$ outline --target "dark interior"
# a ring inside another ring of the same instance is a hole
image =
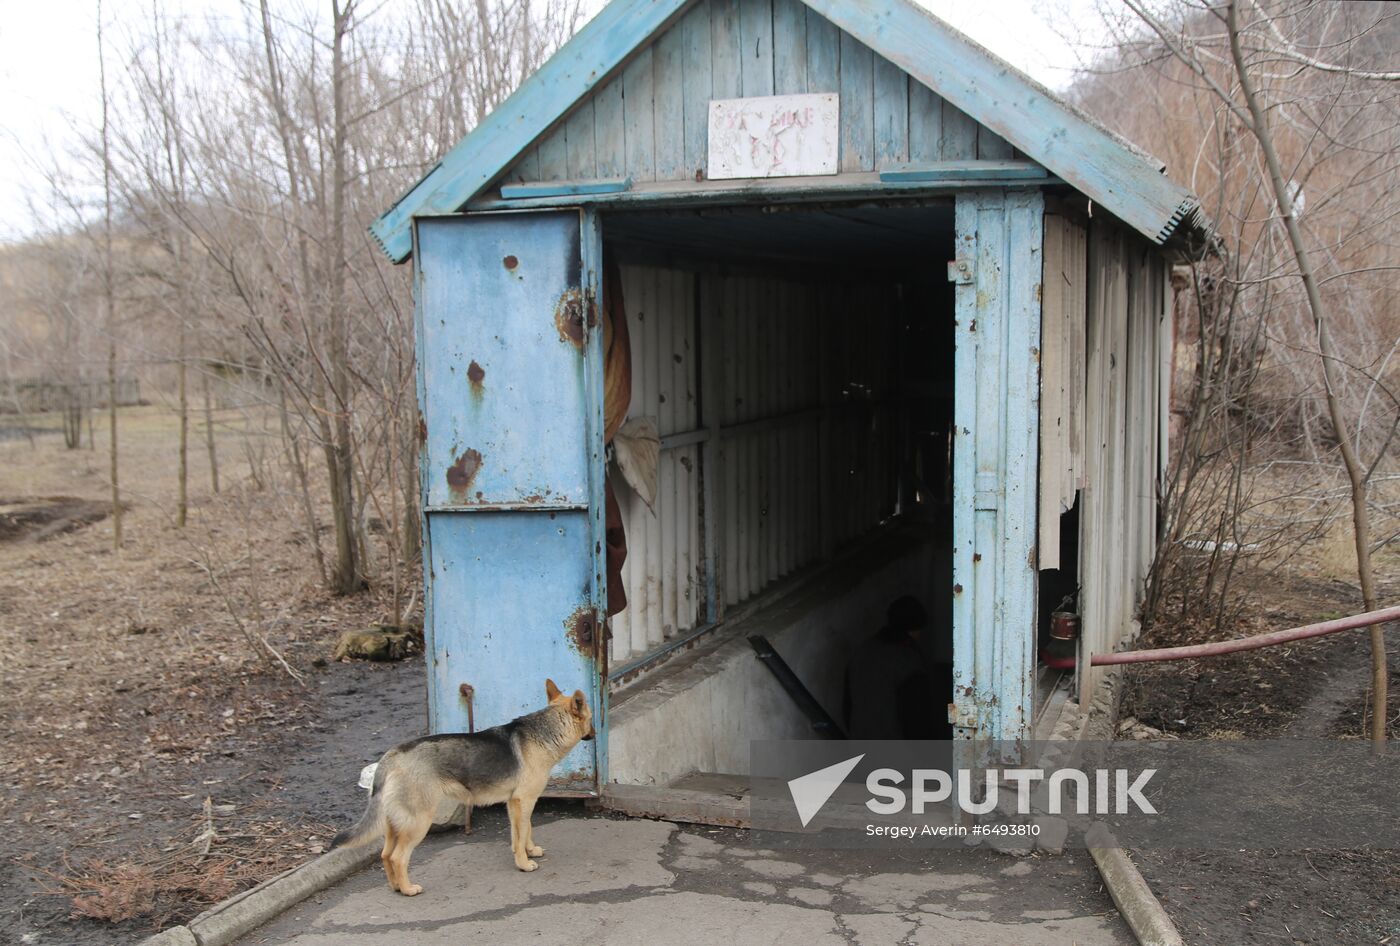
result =
[[[894,625],[853,628],[840,721],[858,738],[951,738],[945,707],[952,698],[951,433],[954,401],[953,285],[947,279],[947,263],[954,257],[953,204],[941,201],[626,211],[607,214],[603,224],[608,255],[711,272],[767,272],[834,287],[877,284],[894,292],[881,293],[880,313],[862,312],[858,295],[845,327],[855,333],[882,331],[892,355],[875,375],[845,370],[852,335],[827,332],[822,339],[830,375],[821,381],[856,434],[833,463],[849,464],[853,482],[874,451],[889,452],[879,482],[862,480],[862,490],[878,492],[879,522],[873,529],[916,529],[925,538],[930,565],[925,580],[903,592],[920,602],[924,620],[903,603]]]

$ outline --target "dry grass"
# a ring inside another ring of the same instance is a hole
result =
[[[6,760],[0,820],[7,837],[7,855],[44,879],[46,889],[70,896],[76,914],[110,920],[142,915],[158,920],[187,916],[306,857],[329,837],[329,828],[258,808],[265,785],[242,783],[238,760],[273,750],[310,723],[309,695],[257,642],[263,638],[297,671],[329,657],[337,633],[386,619],[385,596],[375,591],[348,598],[329,597],[317,584],[288,476],[259,416],[230,415],[217,428],[223,493],[212,494],[202,439],[192,430],[190,522],[184,530],[175,527],[177,421],[167,409],[145,407],[122,410],[120,431],[126,542],[115,552],[110,517],[38,540],[21,537],[0,542],[0,652],[3,656],[0,750]],[[60,494],[99,503],[107,499],[105,425],[97,425],[95,449],[66,450],[59,435],[0,440],[0,496],[12,499]],[[211,823],[202,801],[208,795],[215,837],[200,837]]]
[[[264,805],[253,805],[245,812],[230,804],[216,805],[206,796],[201,812],[192,818],[189,827],[160,844],[145,845],[118,858],[92,857],[64,863],[60,870],[38,870],[47,892],[72,898],[73,915],[113,923],[146,917],[155,928],[188,915],[190,904],[215,904],[324,850],[329,825],[272,817]]]

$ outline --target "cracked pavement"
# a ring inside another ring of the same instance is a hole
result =
[[[390,892],[378,864],[303,902],[240,941],[238,946],[386,946],[390,944],[533,943],[550,940],[605,944],[748,944],[788,942],[826,946],[992,946],[1130,946],[1136,941],[1114,909],[1086,853],[1016,858],[982,848],[955,850],[828,850],[757,848],[749,832],[617,818],[561,803],[542,804],[535,817],[535,840],[547,850],[536,872],[525,874],[512,867],[504,809],[478,810],[472,836],[453,830],[430,836],[415,853],[410,874],[425,892],[410,899]]]

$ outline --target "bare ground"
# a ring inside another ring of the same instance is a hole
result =
[[[1245,944],[1316,944],[1320,946],[1400,943],[1400,851],[1188,851],[1146,850],[1133,852],[1138,865],[1188,943],[1203,946],[1241,946]],[[1370,651],[1366,632],[1357,630],[1310,641],[1204,660],[1140,665],[1125,678],[1123,713],[1185,739],[1281,738],[1363,738],[1369,717]],[[1240,622],[1218,632],[1176,624],[1146,634],[1141,647],[1164,646],[1238,636],[1309,623],[1361,610],[1360,592],[1308,555],[1302,554],[1257,591],[1255,602]],[[1400,735],[1400,645],[1391,631],[1389,643],[1391,740]],[[1394,602],[1400,589],[1400,572],[1378,565],[1382,602]]]
[[[124,548],[113,552],[105,445],[99,432],[95,450],[67,451],[54,433],[0,441],[0,710],[5,792],[0,800],[0,943],[127,944],[317,854],[364,800],[354,786],[360,768],[390,745],[425,729],[422,661],[393,664],[328,663],[338,633],[389,619],[387,590],[375,589],[344,599],[325,595],[309,567],[309,541],[287,488],[292,480],[269,460],[264,431],[239,413],[224,417],[218,427],[223,492],[213,495],[201,439],[191,445],[191,519],[184,530],[174,527],[175,442],[173,418],[159,407],[123,410],[121,436],[126,505]],[[277,655],[304,679],[294,680]]]

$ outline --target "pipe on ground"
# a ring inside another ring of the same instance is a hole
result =
[[[1176,660],[1215,656],[1262,648],[1400,620],[1400,605],[1384,609],[1288,629],[1224,641],[1148,650],[1129,651],[1091,655],[1090,665],[1097,666]],[[1051,669],[1074,669],[1077,661],[1072,657],[1046,658],[1042,662]]]

